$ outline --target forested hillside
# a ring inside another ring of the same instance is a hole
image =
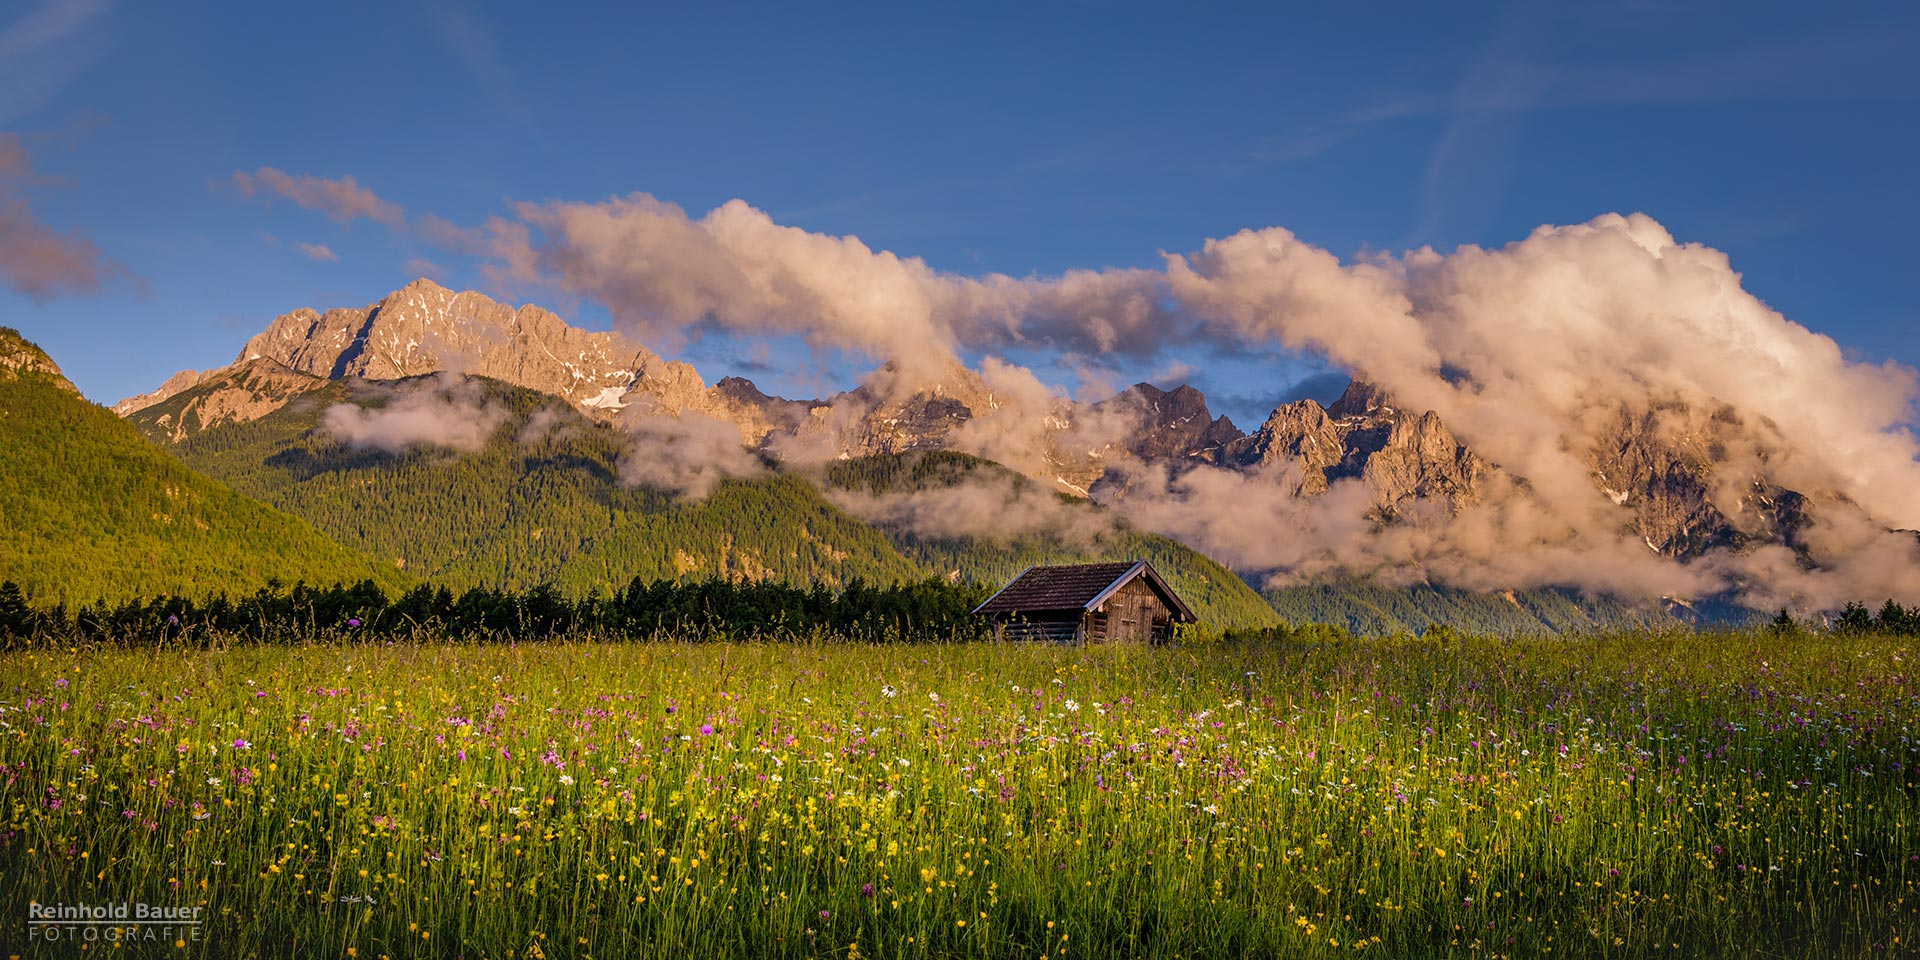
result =
[[[0,363],[0,551],[0,580],[16,581],[35,603],[77,603],[166,593],[192,595],[250,590],[271,579],[326,584],[371,579],[391,589],[411,581],[391,564],[377,563],[328,539],[306,522],[248,499],[191,470],[144,440],[132,425],[78,395],[41,351],[10,329],[0,327],[0,354],[20,363]]]
[[[915,579],[923,572],[877,532],[839,510],[802,479],[769,473],[720,481],[697,502],[640,484],[621,483],[620,472],[629,444],[619,431],[591,421],[547,395],[474,377],[484,409],[500,412],[496,426],[470,451],[425,444],[394,450],[357,448],[322,427],[328,408],[344,403],[377,410],[388,399],[346,380],[327,384],[263,418],[195,433],[174,447],[184,461],[263,501],[306,518],[336,538],[455,591],[475,586],[517,589],[548,582],[571,594],[606,593],[639,578],[712,577],[839,585],[855,577],[879,584]],[[146,410],[133,418],[157,430]]]

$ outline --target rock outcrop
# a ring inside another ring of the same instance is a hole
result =
[[[139,408],[148,411],[148,418],[170,441],[177,442],[198,431],[228,423],[243,423],[262,417],[279,409],[294,398],[323,386],[327,380],[291,369],[273,359],[255,358],[197,376],[196,382],[158,402]]]
[[[0,376],[17,377],[26,374],[36,374],[49,378],[66,391],[77,395],[79,391],[64,375],[58,366],[43,349],[22,337],[18,331],[10,327],[0,326]]]

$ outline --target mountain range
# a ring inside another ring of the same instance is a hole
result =
[[[802,448],[812,460],[968,447],[960,435],[985,419],[1009,420],[1014,400],[957,363],[931,382],[905,383],[886,366],[853,390],[819,400],[795,400],[765,395],[750,381],[731,376],[709,386],[690,363],[668,361],[617,333],[581,331],[540,306],[511,307],[474,292],[455,292],[422,278],[363,308],[287,312],[246,342],[231,365],[206,372],[182,371],[150,393],[122,400],[112,409],[126,417],[191,391],[189,403],[148,417],[171,442],[212,426],[256,420],[324,380],[392,380],[441,372],[487,377],[559,398],[586,417],[611,424],[650,415],[693,415],[732,424],[745,446],[785,459]],[[1376,386],[1357,378],[1331,407],[1306,399],[1281,405],[1251,434],[1210,413],[1201,391],[1184,385],[1167,392],[1143,382],[1099,403],[1083,404],[1057,398],[1013,412],[1027,422],[1007,425],[1036,438],[1034,455],[1007,465],[1077,495],[1113,478],[1117,462],[1255,470],[1281,463],[1293,465],[1293,493],[1312,497],[1343,478],[1364,482],[1385,521],[1419,500],[1459,509],[1480,500],[1499,468],[1464,445],[1435,413],[1402,408]],[[1730,410],[1694,410],[1679,402],[1617,408],[1587,458],[1595,485],[1621,508],[1618,520],[1658,554],[1685,559],[1719,546],[1758,542],[1788,543],[1805,520],[1810,497],[1755,476],[1736,510],[1715,501],[1717,454],[1743,426]]]
[[[1134,527],[1126,505],[1143,472],[1173,479],[1210,472],[1245,477],[1284,499],[1310,504],[1335,489],[1364,492],[1370,523],[1386,529],[1415,514],[1458,514],[1529,483],[1463,443],[1436,412],[1411,409],[1360,377],[1331,406],[1304,399],[1280,405],[1250,434],[1211,412],[1200,390],[1138,384],[1095,404],[1033,393],[954,363],[930,378],[883,366],[854,389],[820,399],[779,398],[736,376],[709,385],[689,363],[670,361],[617,333],[581,330],[536,305],[517,308],[420,279],[363,308],[292,311],[273,320],[223,368],[184,372],[112,409],[186,465],[308,523],[387,568],[454,583],[518,585],[544,580],[585,591],[623,583],[634,574],[888,580],[928,573],[998,580],[1028,562],[1148,554],[1216,606],[1220,623],[1255,624],[1274,616],[1331,620],[1365,630],[1418,628],[1423,615],[1506,632],[1577,628],[1687,612],[1651,596],[1608,597],[1566,589],[1465,589],[1336,575],[1301,583],[1243,563],[1234,573],[1181,543]],[[1793,548],[1822,494],[1789,489],[1760,472],[1729,485],[1727,448],[1763,446],[1733,412],[1651,400],[1614,409],[1586,456],[1594,489],[1610,501],[1614,524],[1656,556],[1681,560],[1762,543]]]
[[[442,372],[483,376],[560,398],[583,415],[609,423],[638,414],[696,414],[731,423],[746,446],[765,449],[793,439],[817,444],[832,458],[950,448],[963,426],[998,410],[1005,400],[974,371],[953,364],[937,381],[898,387],[887,367],[851,391],[821,400],[793,400],[765,395],[750,381],[731,376],[710,387],[688,363],[668,361],[615,333],[581,331],[538,306],[509,307],[475,292],[454,292],[422,278],[365,307],[318,312],[305,308],[280,316],[245,344],[232,364],[212,371],[181,371],[152,392],[120,401],[112,409],[126,417],[192,391],[183,407],[145,416],[172,442],[209,427],[258,419],[325,380],[391,380]],[[1330,480],[1357,476],[1376,491],[1383,510],[1418,496],[1470,502],[1488,465],[1458,443],[1434,414],[1397,410],[1376,387],[1357,379],[1330,409],[1308,399],[1281,406],[1252,434],[1241,433],[1227,417],[1213,418],[1200,391],[1185,385],[1168,392],[1142,382],[1103,402],[1083,405],[1060,399],[1041,412],[1039,435],[1068,435],[1079,421],[1123,421],[1127,428],[1077,456],[1049,448],[1036,475],[1075,493],[1106,475],[1106,463],[1123,457],[1154,464],[1254,467],[1286,459],[1302,465],[1299,493],[1323,492]],[[1621,483],[1646,482],[1645,472],[1671,466],[1664,449],[1641,450],[1647,469],[1626,465]]]
[[[923,469],[920,453],[877,454],[834,462],[830,467],[781,469],[754,459],[735,464],[735,475],[714,478],[698,498],[630,479],[637,469],[630,435],[543,393],[484,377],[419,377],[390,381],[305,378],[303,392],[260,417],[172,436],[213,398],[241,391],[262,376],[255,360],[132,415],[131,421],[189,465],[271,506],[302,516],[340,542],[398,568],[450,587],[555,585],[576,593],[616,590],[634,578],[740,577],[797,583],[895,582],[926,576],[999,580],[1034,562],[1085,560],[1115,551],[1152,558],[1214,624],[1252,627],[1273,621],[1274,613],[1243,580],[1175,541],[1121,529],[1089,502],[1058,503],[1061,513],[1087,515],[1073,535],[942,539],[870,509],[876,495],[926,495],[970,481],[1030,484],[1025,478],[963,454],[948,454],[938,470]],[[424,396],[465,403],[462,414],[489,420],[486,436],[462,449],[424,443],[386,450],[342,439],[335,433],[340,412],[354,409],[376,419]],[[282,380],[304,376],[280,370]]]

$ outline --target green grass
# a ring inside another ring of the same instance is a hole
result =
[[[1162,650],[991,646],[563,644],[32,651],[0,656],[6,830],[0,840],[0,911],[17,923],[30,902],[126,900],[207,907],[206,940],[168,955],[561,957],[686,956],[1878,957],[1911,955],[1920,929],[1920,848],[1912,767],[1920,758],[1912,640],[1835,636],[1676,633],[1591,640],[1230,644]]]

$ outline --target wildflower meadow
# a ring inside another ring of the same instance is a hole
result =
[[[1135,648],[827,643],[639,643],[202,645],[178,649],[31,647],[0,656],[0,936],[17,956],[610,957],[1902,957],[1920,952],[1920,847],[1913,640],[1871,636],[1754,632],[1634,634],[1594,639],[1290,639]],[[28,935],[30,904],[102,902],[203,908],[194,936],[39,942]]]

